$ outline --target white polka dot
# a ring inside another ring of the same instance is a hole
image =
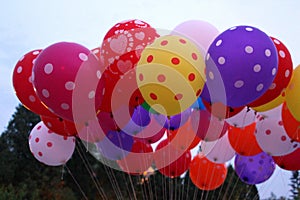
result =
[[[65,83],[65,89],[68,90],[73,90],[75,87],[75,83],[71,81],[69,81]]]
[[[39,51],[35,51],[31,54],[36,55],[37,55],[41,52]]]
[[[45,98],[49,98],[50,94],[48,90],[46,89],[42,89],[42,94]]]
[[[88,60],[88,56],[84,53],[79,53],[79,58],[83,61],[87,61]]]
[[[223,57],[219,57],[218,59],[218,63],[221,65],[223,65],[225,62],[225,58]]]
[[[285,52],[281,50],[279,52],[280,57],[285,58]]]
[[[246,46],[245,48],[245,52],[250,54],[253,53],[253,47],[251,46]]]
[[[208,74],[210,79],[213,80],[214,80],[214,76],[213,72],[210,71],[209,74]]]
[[[236,88],[240,88],[244,85],[244,81],[243,80],[239,80],[235,82],[234,85]]]
[[[17,69],[17,73],[21,73],[23,69],[22,65],[21,67],[20,65]]]
[[[62,103],[61,106],[61,107],[63,110],[67,110],[71,107],[66,103]]]
[[[236,30],[237,28],[235,25],[234,27],[232,27],[228,30]]]
[[[249,27],[246,27],[245,30],[250,32],[253,31],[253,28]]]
[[[209,60],[210,56],[209,52],[208,54],[207,52],[206,59],[207,60]]]
[[[276,88],[276,83],[272,83],[270,87],[268,88],[271,90],[272,90]]]
[[[101,71],[99,70],[97,70],[96,75],[99,80],[101,77]]]
[[[264,84],[258,84],[256,88],[256,92],[257,90],[258,92],[262,90],[264,86],[262,85]]]
[[[95,91],[90,91],[88,95],[88,98],[91,99],[95,97]]]
[[[272,74],[273,76],[276,75],[277,69],[275,68],[272,69]]]
[[[271,53],[270,49],[266,49],[265,51],[265,55],[268,57],[272,56],[271,55]]]
[[[52,124],[49,122],[47,122],[48,127],[52,127]]]
[[[53,65],[50,63],[49,63],[45,65],[44,68],[44,72],[47,74],[51,74],[53,70]]]
[[[32,95],[29,96],[29,101],[31,102],[35,102],[36,100],[36,98]]]
[[[220,46],[222,42],[221,38],[220,41],[219,39],[216,43],[216,46]]]
[[[256,72],[260,72],[261,70],[261,65],[260,64],[256,64],[255,66],[254,64],[253,71]]]
[[[93,53],[96,54],[100,52],[99,49],[95,49],[94,51],[93,49]]]
[[[278,44],[279,46],[280,43],[281,42],[276,39],[273,39],[274,43]]]
[[[285,72],[285,76],[286,78],[289,77],[290,73],[290,70],[288,68]]]
[[[31,75],[28,79],[28,82],[31,83],[32,83],[32,77]]]

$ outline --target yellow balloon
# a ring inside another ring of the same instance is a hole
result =
[[[275,108],[281,104],[285,101],[285,90],[283,90],[281,94],[277,97],[271,101],[265,104],[255,107],[250,107],[254,110],[258,112],[264,112],[272,109]]]
[[[205,82],[205,64],[202,56],[196,45],[184,37],[172,35],[166,35],[155,40],[154,43],[146,47],[143,51],[140,59],[136,68],[136,78],[139,89],[146,102],[156,111],[167,116],[171,116],[180,113],[190,107],[197,99],[201,93]]]
[[[294,117],[296,120],[300,121],[300,65],[299,65],[293,70],[293,74],[290,82],[286,90],[286,100],[287,106],[291,113]]]

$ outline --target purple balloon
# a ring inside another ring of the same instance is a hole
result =
[[[189,108],[184,111],[176,115],[175,115],[168,117],[162,114],[154,114],[154,117],[157,122],[165,128],[171,130],[175,130],[179,128],[181,126],[186,123],[189,118],[191,114],[191,109]]]
[[[251,185],[258,184],[263,182],[269,179],[273,173],[275,169],[275,163],[273,160],[273,158],[266,153],[264,152],[263,152],[253,156],[244,156],[237,154],[234,161],[235,169],[236,172],[239,178],[244,182]]]
[[[255,27],[247,26],[237,26],[229,29],[220,34],[213,42],[210,46],[205,60],[206,64],[207,88],[212,102],[221,102],[228,106],[235,107],[244,106],[258,98],[268,90],[274,79],[278,69],[278,57],[276,48],[270,37],[265,33]],[[206,92],[206,93],[205,99],[208,99]]]
[[[151,118],[150,120],[150,113],[140,105],[136,107],[133,112],[132,117],[132,121],[136,124],[140,126],[147,126],[150,122]]]
[[[109,131],[106,136],[102,141],[95,143],[97,147],[99,152],[106,158],[112,160],[119,160],[123,158],[131,151],[133,143],[134,142],[133,137],[127,134],[122,131]]]

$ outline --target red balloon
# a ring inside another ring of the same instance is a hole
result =
[[[191,152],[189,151],[183,151],[178,149],[171,145],[171,144],[168,139],[166,139],[162,141],[157,145],[154,155],[154,161],[159,171],[164,175],[172,178],[177,177],[183,174],[188,168],[191,161]]]
[[[153,161],[153,150],[150,144],[146,143],[136,140],[135,139],[131,150],[131,151],[127,156],[122,159],[117,161],[118,164],[123,171],[133,175],[139,175],[146,171],[151,165]]]
[[[257,123],[253,123],[249,125],[242,128],[235,127],[233,126],[229,126],[228,131],[228,133],[229,141],[233,149],[239,154],[245,156],[252,156],[262,152],[262,151],[256,140],[255,134],[256,124]]]
[[[174,147],[175,146],[176,148],[180,148],[183,150],[190,150],[197,146],[200,142],[201,140],[192,129],[191,120],[189,119],[184,125],[175,130],[168,130],[167,133],[168,138]]]
[[[265,104],[273,100],[281,94],[284,89],[285,91],[285,89],[289,83],[292,75],[293,69],[293,65],[290,53],[286,46],[280,41],[277,39],[273,37],[271,37],[272,40],[276,48],[278,56],[278,70],[274,80],[269,89],[260,97],[253,102],[248,105],[251,107],[257,107]]]
[[[282,116],[282,120],[284,128],[288,136],[292,139],[298,142],[300,142],[300,121],[296,120],[289,110],[286,103],[284,103],[282,107],[282,113],[281,111]]]
[[[280,168],[291,171],[295,171],[300,170],[300,158],[299,160],[300,154],[300,148],[297,148],[296,150],[291,153],[288,154],[283,156],[274,156],[272,157],[274,161]]]
[[[245,106],[241,106],[241,107],[234,108],[227,106],[220,102],[211,103],[206,101],[203,98],[202,100],[204,105],[208,111],[218,118],[222,119],[227,118],[229,118],[235,115],[240,112],[240,111],[244,109]]]
[[[204,155],[200,154],[197,154],[193,159],[190,164],[190,176],[191,180],[199,189],[204,190],[213,190],[217,188],[223,184],[225,180],[227,173],[227,169],[225,165],[226,164],[220,164],[214,163],[208,160]]]
[[[212,141],[216,140],[221,137],[225,134],[228,128],[228,124],[224,119],[220,119],[211,114],[209,111],[205,110],[196,110],[198,109],[194,110],[193,111],[191,115],[191,122],[193,130],[194,130],[199,138],[206,141]]]
[[[55,133],[60,135],[67,136],[73,136],[77,135],[77,132],[75,124],[72,122],[61,118],[57,116],[57,117],[42,116],[41,114],[41,119],[44,123],[46,127]]]
[[[48,109],[41,101],[37,95],[34,89],[32,82],[32,71],[35,60],[38,56],[42,50],[41,49],[37,49],[29,52],[22,57],[16,64],[13,73],[13,86],[16,93],[16,95],[23,105],[29,110],[39,115],[41,115],[55,117],[55,115],[51,112]]]

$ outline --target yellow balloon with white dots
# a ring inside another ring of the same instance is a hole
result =
[[[151,45],[149,45],[144,49],[136,68],[136,78],[139,89],[146,102],[156,111],[167,116],[172,116],[180,113],[190,107],[197,99],[201,93],[206,80],[205,75],[205,62],[197,46],[188,39],[181,36],[169,35],[158,37]]]

